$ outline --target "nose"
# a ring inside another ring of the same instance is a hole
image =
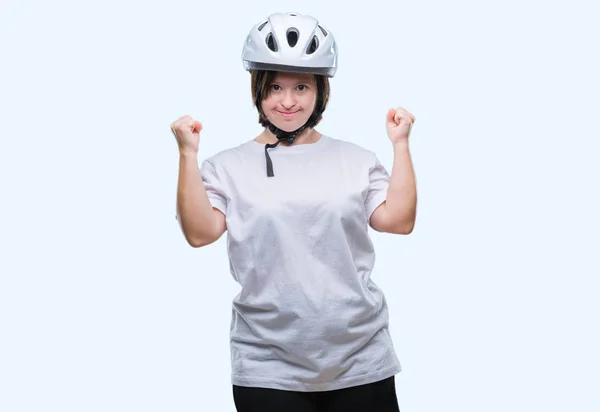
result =
[[[281,101],[281,105],[287,110],[291,109],[295,104],[296,102],[295,98],[294,93],[290,91],[285,91],[287,92],[283,93]]]

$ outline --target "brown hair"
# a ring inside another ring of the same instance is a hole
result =
[[[277,74],[277,71],[251,70],[251,90],[253,102],[259,113],[259,117],[258,121],[263,127],[267,127],[270,123],[262,111],[261,106],[261,102],[269,96],[270,92],[270,86]],[[328,77],[321,75],[313,75],[317,89],[317,100],[313,114],[318,116],[311,127],[315,126],[320,122],[322,114],[326,108],[330,94],[330,87]]]

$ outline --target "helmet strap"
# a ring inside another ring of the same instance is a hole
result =
[[[269,121],[268,128],[277,138],[279,140],[273,144],[265,144],[265,152],[267,172],[267,177],[273,177],[274,175],[272,161],[268,153],[268,149],[277,147],[282,141],[286,141],[287,143],[291,145],[297,136],[305,130],[314,126],[318,121],[321,117],[321,113],[314,112],[305,124],[296,130],[291,132],[287,132],[282,130],[278,128]]]

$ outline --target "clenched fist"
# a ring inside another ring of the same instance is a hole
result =
[[[395,109],[389,109],[387,113],[386,124],[386,128],[388,136],[392,142],[395,143],[408,139],[411,129],[415,121],[415,116],[402,107],[398,107]]]
[[[172,123],[170,127],[172,132],[174,135],[178,144],[180,153],[188,152],[197,153],[199,149],[199,136],[202,129],[202,124],[198,121],[194,120],[190,115],[184,115]]]

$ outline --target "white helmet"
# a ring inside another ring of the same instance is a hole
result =
[[[337,46],[332,33],[322,27],[314,17],[293,13],[276,13],[269,16],[267,20],[263,20],[254,26],[248,35],[243,49],[242,58],[246,70],[266,70],[309,73],[333,77],[337,69]]]

